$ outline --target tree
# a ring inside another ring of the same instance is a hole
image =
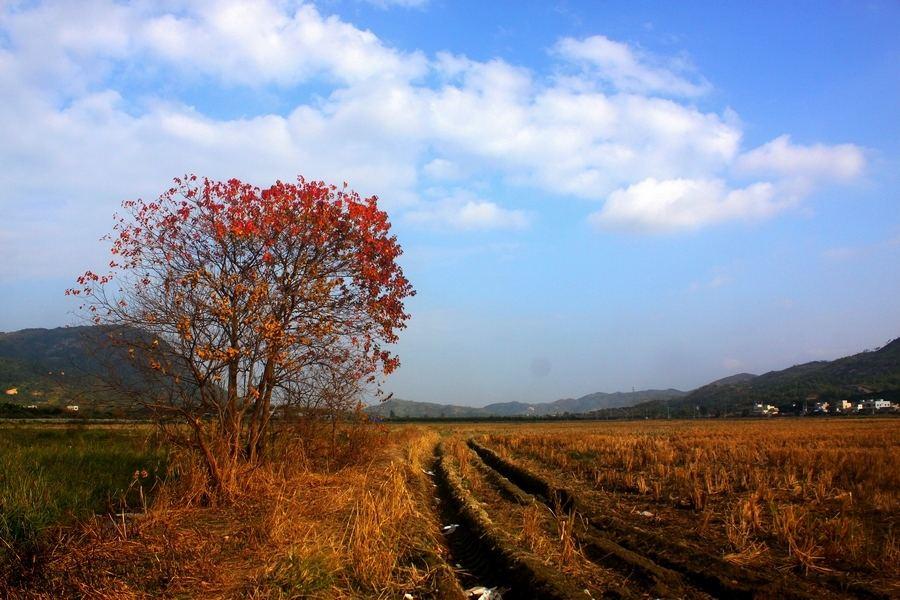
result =
[[[353,191],[299,178],[296,184],[278,182],[264,190],[233,179],[222,183],[192,175],[181,178],[155,201],[126,200],[109,237],[113,259],[105,276],[88,270],[67,293],[86,299],[82,307],[96,323],[127,333],[112,337],[112,343],[125,346],[134,363],[144,369],[152,385],[132,386],[131,396],[150,411],[171,441],[193,449],[202,457],[212,487],[220,491],[233,482],[241,468],[263,462],[274,434],[270,423],[276,407],[307,406],[314,401],[343,406],[365,388],[378,388],[381,375],[392,372],[400,362],[385,346],[395,342],[408,317],[403,301],[415,293],[397,261],[402,251],[375,196],[363,199]]]

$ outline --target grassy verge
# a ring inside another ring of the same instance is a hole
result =
[[[272,598],[401,598],[408,592],[416,598],[464,598],[444,557],[439,523],[429,507],[433,490],[425,471],[438,435],[429,429],[365,427],[354,436],[337,436],[358,451],[340,461],[326,460],[316,438],[278,448],[270,463],[245,474],[243,485],[227,503],[205,504],[194,493],[202,474],[188,456],[173,455],[169,461],[178,474],[159,487],[147,512],[132,518],[77,518],[84,507],[113,504],[129,483],[142,455],[138,439],[109,438],[101,442],[102,433],[68,431],[46,448],[45,460],[38,460],[43,443],[18,430],[3,459],[13,463],[19,474],[6,480],[7,493],[32,512],[29,523],[74,521],[71,527],[49,528],[37,562],[23,577],[13,572],[5,584],[0,571],[0,598],[143,598],[147,597]],[[57,458],[67,461],[82,453],[89,455],[90,473],[77,461],[56,465]],[[41,499],[26,491],[39,485],[49,487]],[[45,476],[47,467],[55,470],[52,479]]]
[[[140,506],[142,499],[164,467],[164,454],[148,441],[149,429],[140,427],[18,426],[0,426],[0,564],[11,559],[22,559],[32,554],[41,546],[45,533],[54,526],[68,524],[96,513],[120,509],[125,506]]]

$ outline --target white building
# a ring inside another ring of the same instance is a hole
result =
[[[892,408],[892,402],[883,399],[866,399],[857,405],[857,410],[862,411],[871,410],[869,411],[884,409],[888,409]]]

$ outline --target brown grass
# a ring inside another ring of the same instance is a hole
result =
[[[774,421],[511,424],[484,424],[380,428],[372,426],[341,433],[339,453],[329,453],[330,440],[305,435],[303,444],[282,447],[273,464],[242,475],[244,483],[226,504],[205,505],[204,472],[185,455],[171,458],[178,474],[160,487],[146,513],[125,517],[100,516],[53,532],[38,563],[0,584],[0,598],[149,598],[153,597],[254,598],[361,598],[444,598],[455,581],[443,559],[446,554],[433,498],[435,491],[427,474],[435,445],[440,438],[473,495],[484,505],[494,523],[546,564],[593,589],[619,583],[616,575],[586,560],[576,542],[582,526],[577,515],[501,494],[464,441],[478,434],[497,452],[570,485],[610,514],[739,565],[812,577],[848,574],[892,591],[900,579],[900,538],[895,534],[900,506],[900,420],[789,420]]]
[[[430,485],[422,470],[438,435],[422,429],[370,430],[367,454],[327,470],[312,468],[306,457],[287,454],[269,467],[252,472],[228,504],[212,507],[200,506],[196,492],[203,473],[182,457],[179,479],[166,485],[146,514],[122,520],[99,516],[77,527],[59,530],[40,567],[29,578],[0,584],[0,596],[16,598],[90,597],[97,598],[201,597],[296,598],[398,598],[409,592],[417,598],[439,597],[442,546],[438,536],[439,526],[427,503]]]
[[[591,561],[584,555],[577,541],[576,528],[581,525],[575,514],[558,507],[551,509],[541,502],[533,501],[523,504],[506,498],[476,465],[480,460],[466,443],[466,436],[458,435],[444,441],[443,446],[445,453],[459,473],[463,485],[497,528],[508,534],[516,546],[530,552],[535,560],[562,573],[577,585],[579,591],[588,588],[601,593],[613,582],[619,584],[619,576]]]
[[[486,436],[491,446],[510,457],[528,461],[574,481],[603,498],[650,509],[659,520],[692,525],[685,535],[699,533],[712,548],[719,548],[733,562],[827,573],[841,571],[897,579],[900,575],[897,540],[893,532],[900,506],[900,420],[792,420],[769,422],[668,422],[595,424],[553,427],[552,431],[526,430]]]

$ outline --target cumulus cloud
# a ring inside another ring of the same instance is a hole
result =
[[[659,180],[649,178],[628,187],[617,190],[611,194],[602,209],[592,214],[589,219],[595,226],[645,232],[659,232],[696,229],[711,224],[732,220],[755,220],[770,216],[784,209],[788,205],[776,199],[774,185],[767,183],[759,183],[740,189],[729,189],[723,180],[699,180],[683,179]]]
[[[853,144],[827,145],[820,144],[808,145],[793,144],[789,135],[784,135],[741,155],[736,160],[736,167],[739,172],[752,175],[777,176],[807,179],[813,181],[829,180],[844,181],[852,180],[862,173],[865,163],[864,153],[861,148]]]
[[[25,9],[7,8],[0,17],[0,25],[16,49],[36,72],[95,81],[107,72],[110,61],[130,59],[162,61],[168,69],[193,75],[201,73],[231,84],[260,85],[271,83],[290,86],[318,76],[343,82],[354,82],[374,78],[386,79],[415,77],[426,73],[427,62],[421,53],[404,53],[385,46],[377,36],[334,17],[324,17],[313,4],[295,4],[266,0],[210,0],[195,2],[176,0],[164,3],[121,3],[110,0],[88,0],[79,3],[47,2]],[[149,65],[131,65],[139,71]],[[55,78],[54,85],[68,83]]]
[[[464,231],[504,229],[509,230],[519,230],[527,228],[530,223],[530,217],[526,211],[503,208],[493,202],[478,198],[466,191],[459,190],[452,195],[438,201],[434,201],[408,212],[405,218],[410,222],[442,229],[451,229]]]
[[[557,43],[555,50],[560,56],[588,67],[596,76],[621,91],[640,93],[658,93],[682,96],[697,96],[706,93],[710,87],[706,81],[698,77],[692,80],[684,76],[687,70],[683,62],[671,61],[667,64],[647,53],[639,52],[625,43],[614,41],[602,35],[596,35],[584,39],[564,38]]]
[[[353,82],[371,78],[409,78],[425,73],[425,59],[419,54],[406,55],[385,46],[372,32],[359,29],[335,17],[324,17],[311,4],[301,4],[292,12],[282,5],[265,0],[244,1],[229,0],[185,8],[182,14],[165,14],[147,19],[138,30],[138,39],[148,50],[180,68],[189,67],[214,74],[226,81],[248,84],[273,82],[284,85],[294,84],[316,75],[324,75],[348,82]]]
[[[526,228],[532,214],[478,195],[452,194],[440,200],[423,200],[423,187],[446,181],[473,189],[481,180],[538,190],[552,202],[574,197],[606,203],[589,218],[598,225],[640,231],[672,231],[774,215],[801,196],[781,194],[789,178],[850,179],[861,171],[865,160],[856,146],[797,146],[784,137],[741,155],[741,126],[734,113],[704,110],[676,98],[701,94],[707,84],[682,64],[658,58],[602,36],[562,40],[552,51],[556,59],[583,67],[563,78],[499,60],[479,61],[446,51],[433,56],[395,49],[372,33],[310,5],[267,0],[170,0],[164,3],[89,1],[5,4],[0,10],[0,128],[5,136],[0,148],[0,208],[6,217],[0,228],[3,256],[17,256],[16,273],[68,273],[84,266],[84,249],[66,253],[65,260],[49,261],[44,253],[29,252],[24,231],[54,231],[53,238],[72,249],[91,248],[122,198],[155,194],[173,176],[191,171],[214,177],[238,177],[261,184],[297,175],[348,182],[364,195],[377,194],[399,222],[455,230]],[[237,89],[278,98],[279,112],[260,111],[226,118],[189,99],[205,98],[210,106]],[[740,187],[724,180],[731,171],[766,179]]]

